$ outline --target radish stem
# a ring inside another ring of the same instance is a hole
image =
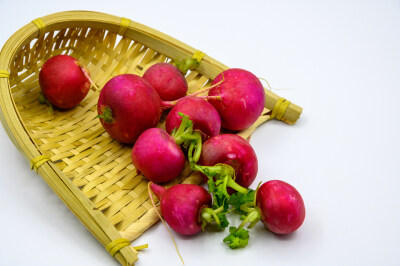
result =
[[[174,62],[174,65],[180,70],[183,75],[186,75],[189,69],[190,70],[195,70],[200,64],[200,62],[198,60],[191,57],[187,57],[189,58],[185,58],[179,61],[178,60]]]
[[[188,116],[182,113],[178,113],[182,118],[181,124],[177,130],[174,129],[171,135],[174,139],[176,144],[179,145],[183,144],[185,147],[189,147],[188,154],[190,164],[197,163],[201,155],[202,141],[201,133],[193,130],[193,123]]]
[[[209,208],[207,207],[202,209],[201,213],[202,227],[203,231],[207,224],[215,223],[218,225],[222,224],[221,223],[220,220],[218,216],[219,213],[223,212],[224,209],[222,205],[221,207],[220,207],[216,209]]]
[[[96,117],[100,118],[104,119],[102,120],[110,124],[114,122],[113,114],[111,108],[107,106],[103,109],[102,114],[101,114]]]
[[[40,92],[39,95],[38,99],[40,104],[46,104],[48,105],[50,109],[49,110],[49,114],[53,113],[54,109],[53,110],[53,105],[46,99],[42,92]]]
[[[198,171],[204,174],[208,177],[216,177],[216,179],[221,181],[223,182],[223,186],[222,188],[224,192],[224,194],[227,194],[226,189],[226,187],[229,187],[243,194],[247,194],[248,190],[245,188],[241,186],[234,181],[235,177],[235,171],[231,166],[224,164],[219,164],[212,166],[203,166],[195,164],[192,167],[193,170]]]

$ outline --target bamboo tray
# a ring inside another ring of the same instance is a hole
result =
[[[0,118],[7,133],[20,152],[31,162],[32,168],[40,174],[46,182],[80,220],[122,265],[133,265],[137,258],[137,251],[130,243],[141,235],[159,219],[148,198],[146,179],[136,172],[131,162],[131,147],[112,140],[102,127],[97,117],[96,106],[99,92],[93,87],[83,102],[72,110],[49,113],[46,105],[40,105],[37,99],[40,88],[38,82],[38,74],[43,63],[49,58],[58,54],[68,54],[76,58],[87,66],[96,85],[100,88],[112,77],[124,73],[132,73],[140,75],[152,64],[193,56],[195,49],[162,33],[128,19],[101,13],[84,11],[72,11],[53,14],[33,21],[19,30],[7,41],[0,54],[0,101],[1,107]],[[237,133],[247,139],[259,124],[275,118],[292,125],[299,117],[303,109],[266,89],[266,99],[264,111],[252,127]],[[228,67],[206,55],[197,69],[186,76],[190,93],[210,85],[215,76]],[[172,182],[199,183],[202,179],[186,167],[179,178]]]

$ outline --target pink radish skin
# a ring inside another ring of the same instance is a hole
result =
[[[110,136],[120,142],[125,143],[134,143],[142,132],[149,128],[155,127],[160,120],[162,103],[158,94],[147,81],[137,75],[129,74],[125,74],[115,77],[108,81],[102,90],[99,97],[97,109],[99,114],[106,117],[100,117],[101,123]]]
[[[162,182],[166,182],[171,180],[178,176],[184,167],[185,161],[185,157],[179,146],[175,143],[174,139],[163,130],[159,128],[150,128],[143,132],[139,137],[135,143],[132,150],[132,161],[134,166],[149,180],[157,183]]]
[[[160,200],[161,214],[169,226],[178,233],[184,235],[193,235],[201,231],[201,212],[203,208],[210,207],[212,202],[211,195],[201,186],[190,184],[181,184],[175,185],[167,189],[151,182],[150,188]]]
[[[258,78],[250,72],[242,69],[234,68],[233,69],[229,69],[221,73],[213,80],[212,85],[214,85],[223,80],[221,84],[211,89],[208,93],[209,96],[220,96],[222,100],[210,99],[208,100],[216,109],[221,117],[222,127],[231,130],[236,131],[245,129],[255,122],[262,112],[264,108],[265,98],[264,88]]]
[[[90,88],[89,73],[77,59],[67,55],[57,55],[46,61],[42,67],[39,76],[39,83],[43,94],[47,101],[56,107],[63,109],[69,109],[78,105],[86,96]]]
[[[199,162],[199,165],[212,166],[219,163],[230,165],[234,168],[236,174],[236,178],[235,180],[239,185],[247,188],[252,184],[257,174],[258,168],[258,161],[255,153],[252,147],[246,140],[239,136],[234,134],[222,134],[209,139],[203,143],[202,151]]]
[[[187,82],[185,78],[182,74],[176,67],[171,64],[167,63],[157,63],[148,68],[142,77],[149,82],[157,92],[162,100],[167,101],[171,101],[176,100],[185,96],[187,92],[188,88]]]
[[[285,182],[277,180],[273,180],[265,183],[257,190],[256,203],[261,212],[261,220],[268,229],[277,234],[288,234],[298,229],[302,224],[305,218],[305,208],[303,200],[298,191],[291,185]]]
[[[181,123],[182,118],[179,114],[180,112],[188,116],[193,123],[193,129],[201,132],[203,140],[216,136],[220,133],[221,124],[221,120],[218,113],[214,107],[210,103],[205,100],[201,98],[195,97],[185,97],[177,102],[177,103],[171,110],[168,115],[166,119],[166,131],[171,135],[172,130],[179,127]]]

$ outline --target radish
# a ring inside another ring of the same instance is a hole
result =
[[[192,56],[185,58],[181,60],[177,59],[172,64],[166,63],[158,63],[153,65],[147,69],[143,76],[154,88],[158,93],[162,100],[168,101],[172,101],[176,100],[185,96],[188,90],[188,85],[186,80],[184,76],[187,74],[188,70],[195,70],[199,66],[201,61],[205,54],[197,50]]]
[[[204,220],[202,217],[205,212],[204,210],[210,209],[212,199],[210,194],[201,186],[190,184],[181,184],[175,185],[167,189],[154,183],[150,182],[150,188],[160,200],[161,215],[172,229],[178,233],[184,235],[193,235],[201,231]]]
[[[124,74],[115,77],[108,81],[103,88],[100,94],[98,102],[97,109],[101,123],[110,136],[120,142],[133,144],[142,132],[149,128],[155,127],[158,123],[163,109],[171,108],[173,104],[169,102],[162,101],[157,93],[151,85],[145,80],[137,75],[129,74]]]
[[[258,189],[256,202],[261,212],[261,220],[268,229],[277,234],[288,234],[297,230],[302,224],[305,218],[305,208],[303,200],[299,192],[292,186],[284,181],[276,180],[272,180],[265,183]]]
[[[138,170],[148,179],[154,182],[166,182],[171,180],[178,176],[184,167],[185,161],[185,157],[182,151],[171,136],[166,133],[163,129],[157,128],[151,128],[144,131],[139,137],[135,143],[132,150],[132,161],[137,170]]]
[[[265,98],[264,88],[258,78],[250,72],[242,69],[234,68],[222,72],[214,79],[212,85],[214,85],[224,80],[221,84],[209,90],[208,95],[211,96],[219,96],[222,100],[210,98],[209,101],[216,109],[221,117],[222,127],[231,130],[236,131],[245,129],[255,122],[262,112],[264,108]]]
[[[69,109],[78,105],[86,96],[90,88],[90,77],[87,69],[76,59],[67,55],[58,55],[51,58],[44,63],[39,74],[39,82],[42,94],[39,98],[39,102],[50,104],[62,109]]]
[[[218,135],[220,131],[221,125],[221,120],[218,113],[214,107],[208,102],[206,100],[199,97],[185,97],[177,102],[177,103],[171,110],[168,115],[166,119],[166,131],[171,134],[174,129],[179,127],[181,123],[181,117],[178,113],[182,113],[188,116],[193,123],[193,129],[200,132],[204,140]]]
[[[135,143],[132,150],[132,161],[137,170],[139,170],[145,177],[154,182],[166,182],[171,180],[178,176],[183,169],[185,158],[180,146],[181,145],[188,149],[188,157],[190,164],[194,164],[199,160],[201,152],[202,142],[201,136],[199,132],[193,130],[193,124],[187,115],[180,113],[178,114],[181,119],[181,123],[178,128],[173,130],[171,137],[164,129],[154,128],[148,129],[141,134]]]
[[[238,185],[245,187],[249,187],[256,177],[258,169],[258,161],[255,152],[249,143],[243,138],[234,134],[223,134],[211,138],[203,143],[201,157],[200,155],[199,165],[208,166],[212,166],[220,163],[232,166],[235,171],[236,178],[235,180]],[[198,166],[199,170],[202,167]]]
[[[236,211],[243,215],[243,221],[238,228],[230,227],[230,234],[223,240],[230,248],[238,248],[246,246],[248,241],[248,231],[242,227],[249,223],[248,228],[253,228],[256,223],[261,220],[267,229],[277,234],[288,234],[297,230],[302,224],[305,218],[305,208],[303,200],[299,192],[292,186],[284,181],[276,180],[271,180],[258,187],[256,191],[249,189],[248,194],[234,193],[228,200],[229,204],[233,206]]]
[[[142,77],[149,82],[157,92],[162,100],[171,101],[176,100],[185,96],[188,90],[188,86],[185,78],[180,71],[176,67],[171,64],[167,63],[157,63],[148,68]]]

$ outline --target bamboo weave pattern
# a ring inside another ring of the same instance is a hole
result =
[[[98,87],[102,88],[107,81],[114,76],[125,73],[133,73],[141,76],[147,68],[155,63],[171,61],[167,57],[139,43],[105,30],[85,28],[69,28],[56,32],[51,32],[38,38],[33,44],[27,44],[16,56],[13,67],[11,88],[16,105],[27,130],[40,151],[47,156],[78,186],[93,203],[96,208],[102,211],[112,224],[120,231],[135,228],[135,221],[140,229],[128,239],[133,240],[159,219],[154,215],[144,216],[152,207],[147,195],[147,180],[137,173],[131,162],[131,147],[119,143],[111,139],[98,121],[96,107],[99,92],[92,88],[84,101],[77,107],[71,110],[49,113],[47,105],[40,105],[37,100],[40,89],[38,82],[38,74],[41,67],[47,59],[57,54],[68,54],[76,58],[89,68],[92,78]],[[189,87],[189,94],[211,84],[211,80],[195,71],[191,71],[186,77]],[[264,113],[254,125],[240,134],[247,138],[257,126],[268,119],[266,108]],[[190,174],[190,170],[186,169],[176,183],[181,181]],[[26,60],[30,58],[35,58],[35,60]]]

